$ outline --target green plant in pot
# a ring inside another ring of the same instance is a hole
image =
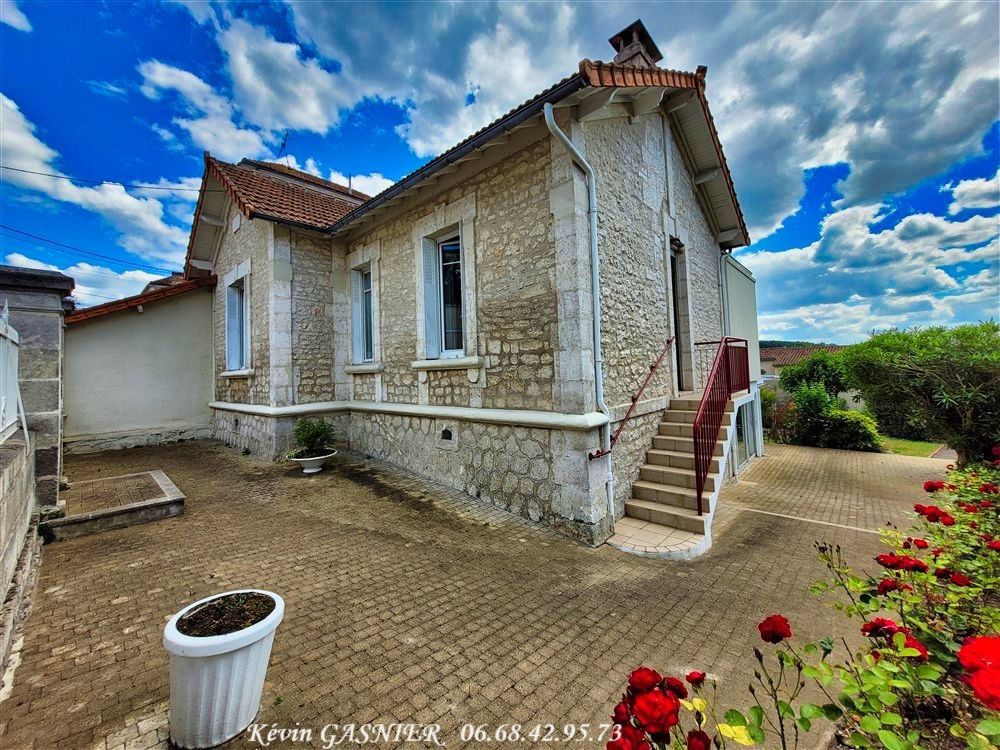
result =
[[[305,474],[312,474],[321,471],[325,460],[335,455],[337,451],[329,447],[334,437],[333,430],[330,424],[320,419],[303,419],[297,421],[293,429],[293,434],[298,447],[287,454],[289,459],[301,465]]]

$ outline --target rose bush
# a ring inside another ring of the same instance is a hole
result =
[[[715,681],[698,669],[685,675],[691,694],[682,680],[642,666],[631,674],[625,694],[613,714],[616,733],[609,750],[705,750],[763,743],[769,735],[784,749],[796,747],[818,718],[838,721],[838,742],[849,747],[894,750],[986,750],[1000,743],[1000,584],[1000,449],[994,449],[992,463],[950,472],[947,481],[929,479],[924,486],[934,504],[914,504],[920,532],[910,535],[888,528],[881,537],[890,550],[874,557],[879,567],[871,574],[856,573],[846,563],[840,546],[816,545],[832,577],[811,587],[814,594],[840,594],[832,606],[863,622],[857,628],[865,646],[845,637],[794,645],[792,624],[781,614],[768,615],[758,624],[759,638],[772,648],[768,655],[754,647],[757,667],[749,690],[753,703],[746,711],[718,707]],[[806,686],[823,699],[817,703],[799,702]]]

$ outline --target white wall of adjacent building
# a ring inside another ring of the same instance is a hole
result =
[[[727,335],[747,340],[750,380],[754,381],[762,379],[761,369],[755,281],[752,273],[730,255],[724,259],[726,294]]]
[[[209,403],[212,399],[212,295],[210,289],[199,289],[146,304],[141,312],[134,308],[67,325],[65,341],[65,413],[64,440],[67,451],[77,453],[211,436]]]

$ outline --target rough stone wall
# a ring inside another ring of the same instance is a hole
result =
[[[461,422],[446,424],[454,439],[448,444],[441,439],[443,421],[429,418],[359,412],[351,414],[350,443],[352,448],[403,466],[516,514],[551,526],[572,537],[590,544],[602,543],[608,532],[606,519],[592,514],[589,501],[580,502],[572,482],[559,482],[560,458],[569,442],[575,448],[587,440],[596,441],[595,435],[481,423]]]
[[[11,325],[18,333],[20,341],[18,349],[18,379],[29,431],[33,433],[34,454],[35,495],[39,506],[57,506],[62,463],[63,395],[62,385],[64,342],[64,298],[73,289],[73,280],[61,274],[3,267],[0,271],[0,311],[6,302],[9,307]]]
[[[376,376],[372,374],[358,374],[353,376],[353,394],[352,398],[355,400],[368,401],[376,401]]]
[[[35,480],[31,449],[23,439],[11,438],[0,445],[0,602],[5,601],[30,526],[35,500]]]
[[[426,203],[363,234],[350,244],[352,251],[380,241],[380,322],[384,389],[387,402],[419,403],[418,377],[410,364],[418,358],[416,263],[412,231],[415,223],[439,208],[471,194],[475,196],[474,243],[478,328],[475,354],[485,358],[485,385],[479,388],[482,407],[551,409],[556,315],[552,226],[548,200],[550,177],[548,140],[543,139],[508,157]],[[448,376],[446,385],[440,374],[428,373],[430,403],[469,406],[469,382]],[[465,370],[455,374],[466,379]]]
[[[333,318],[332,253],[330,239],[315,234],[293,231],[291,235],[292,289],[292,356],[295,403],[304,403],[334,400],[333,345]]]
[[[662,419],[663,410],[657,408],[631,420],[612,451],[613,471],[615,479],[614,492],[615,498],[616,518],[624,514],[624,503],[632,497],[632,486],[638,480],[641,466],[646,463],[646,452],[652,448],[652,437],[657,434],[658,426]]]
[[[232,232],[232,223],[227,220],[215,265],[215,272],[219,280],[214,293],[213,306],[213,320],[215,363],[215,401],[264,405],[270,402],[270,363],[269,312],[272,271],[268,248],[273,236],[274,224],[263,220],[247,220],[243,218],[237,231]],[[226,370],[225,320],[226,300],[226,286],[223,281],[226,274],[246,260],[250,260],[250,353],[253,375],[245,378],[227,378],[219,375]]]
[[[447,406],[470,406],[470,383],[465,369],[458,371],[431,371],[427,372],[428,394],[429,404]]]

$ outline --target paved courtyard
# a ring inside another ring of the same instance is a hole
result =
[[[944,473],[945,460],[774,446],[722,495],[712,552],[690,562],[666,561],[630,556],[607,546],[591,550],[389,466],[348,454],[323,473],[308,478],[289,465],[265,463],[210,441],[69,458],[66,471],[74,482],[161,468],[188,497],[185,516],[46,546],[12,690],[0,706],[0,744],[5,748],[166,748],[168,681],[161,631],[168,617],[187,602],[226,589],[250,586],[272,589],[286,598],[286,616],[277,633],[259,721],[289,727],[372,721],[439,722],[447,745],[458,746],[460,725],[605,723],[630,670],[642,662],[676,674],[697,667],[718,676],[723,701],[745,707],[758,619],[775,611],[788,615],[798,639],[844,632],[837,615],[806,591],[824,572],[811,546],[816,539],[843,544],[851,559],[864,566],[878,548],[874,529],[887,521],[902,525],[924,479]],[[246,734],[232,746],[257,747]]]

